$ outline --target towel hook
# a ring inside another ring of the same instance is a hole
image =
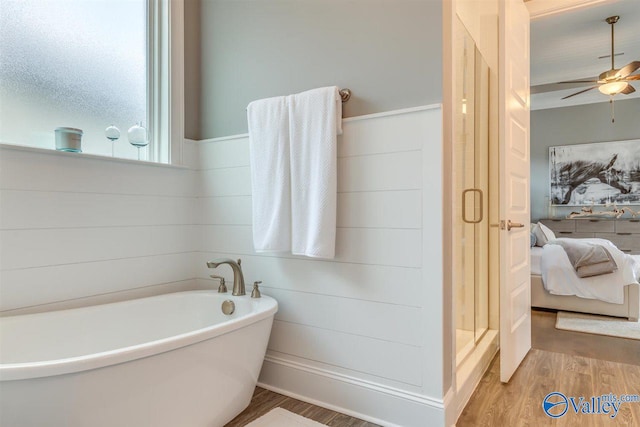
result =
[[[348,101],[350,98],[352,94],[350,89],[340,89],[339,92],[341,99],[343,103]]]

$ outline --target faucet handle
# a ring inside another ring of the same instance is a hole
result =
[[[241,260],[242,259],[238,258],[237,263],[240,268],[241,268]]]
[[[251,298],[261,298],[261,294],[258,285],[262,283],[262,281],[255,281],[253,285],[253,289],[251,294]]]
[[[214,279],[218,279],[220,283],[218,289],[218,293],[224,293],[228,292],[225,282],[225,278],[221,276],[214,275],[210,275],[211,278]]]

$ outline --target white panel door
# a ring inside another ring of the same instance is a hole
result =
[[[500,364],[502,382],[507,383],[531,347],[530,271],[529,258],[529,223],[530,219],[529,190],[530,159],[529,140],[529,14],[522,0],[500,0],[500,47],[500,88],[500,216],[501,220],[500,245]]]

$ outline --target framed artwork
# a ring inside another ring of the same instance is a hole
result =
[[[640,204],[640,139],[632,140],[549,147],[550,197],[551,204],[569,206],[602,205],[613,203],[620,205],[631,204]]]

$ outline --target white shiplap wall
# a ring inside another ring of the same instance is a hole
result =
[[[264,386],[388,426],[443,425],[444,417],[442,398],[442,119],[439,105],[347,119],[339,143],[338,176],[338,221],[336,259],[331,261],[284,255],[266,255],[253,253],[251,225],[251,194],[248,137],[240,136],[185,144],[185,157],[188,169],[37,150],[0,147],[0,308],[4,314],[72,306],[182,289],[214,287],[204,262],[217,257],[242,258],[248,290],[253,280],[263,280],[262,291],[275,297],[280,304],[260,381]],[[225,266],[214,271],[232,280],[231,270]]]
[[[195,187],[196,173],[191,169],[59,152],[6,146],[0,147],[0,310],[3,314],[50,309],[154,293],[175,289],[185,289],[195,286],[193,262],[197,231],[196,198]]]
[[[441,231],[442,169],[441,108],[435,106],[344,120],[344,133],[338,143],[338,204],[336,258],[330,261],[287,255],[255,254],[252,246],[251,191],[248,136],[244,135],[199,142],[198,168],[200,172],[199,207],[201,225],[198,276],[205,287],[210,281],[205,261],[219,257],[242,258],[247,287],[255,280],[263,280],[262,291],[276,298],[279,304],[261,380],[265,386],[375,421],[406,426],[418,425],[427,417],[437,424],[442,415],[442,235]],[[215,272],[232,280],[231,270],[223,266]]]

